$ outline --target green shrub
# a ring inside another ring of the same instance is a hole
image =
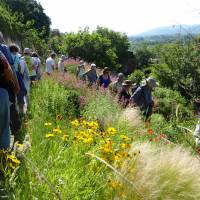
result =
[[[64,86],[62,86],[55,82],[50,80],[42,80],[44,81],[40,82],[34,90],[32,94],[32,101],[36,101],[37,99],[38,104],[32,104],[32,107],[34,107],[34,112],[40,113],[45,111],[47,113],[52,116],[56,116],[58,114],[74,116],[74,117],[79,115],[80,113],[79,98],[79,93],[73,90],[65,90]]]
[[[139,85],[145,76],[143,71],[139,70],[135,70],[134,73],[130,74],[128,77],[128,79],[132,81],[134,83],[138,84]]]
[[[187,118],[192,116],[191,105],[189,104],[187,104],[186,100],[176,91],[170,90],[172,89],[162,88],[156,88],[153,94],[154,95],[156,99],[157,105],[155,109],[156,112],[162,114],[167,119],[171,119],[176,117],[179,119],[183,119],[183,118],[187,119]]]
[[[68,72],[72,74],[76,75],[77,67],[77,65],[75,64],[68,64],[65,66]]]

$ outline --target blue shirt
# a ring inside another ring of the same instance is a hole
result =
[[[0,44],[0,50],[4,55],[11,66],[13,66],[14,63],[12,58],[11,55],[9,48],[4,44]]]

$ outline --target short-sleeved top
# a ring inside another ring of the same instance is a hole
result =
[[[27,68],[29,72],[30,77],[31,76],[36,74],[36,73],[33,67],[33,62],[32,57],[31,57],[27,55],[22,58],[25,60]]]
[[[111,82],[110,76],[109,75],[107,79],[105,79],[102,74],[99,78],[100,86],[103,86],[103,88],[107,88]]]
[[[48,59],[47,57],[46,64],[46,72],[51,74],[51,72],[52,74],[55,66],[55,60],[50,57]],[[52,66],[53,66],[53,67],[52,68]]]
[[[40,67],[41,62],[39,58],[37,57],[32,57],[31,60],[32,64],[36,70],[37,68],[38,70],[39,65]]]

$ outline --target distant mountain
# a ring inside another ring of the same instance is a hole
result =
[[[196,25],[176,25],[172,26],[160,27],[150,30],[140,34],[132,36],[133,37],[148,37],[152,36],[169,35],[178,35],[176,34],[187,35],[188,33],[191,34],[195,34],[193,35],[200,33],[200,24]]]

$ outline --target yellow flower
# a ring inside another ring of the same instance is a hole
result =
[[[132,146],[129,144],[123,143],[120,145],[122,149],[130,148]]]
[[[66,134],[61,137],[61,138],[63,141],[67,141],[69,136]]]
[[[53,132],[60,134],[62,133],[62,130],[59,128],[55,128],[54,127]]]
[[[92,137],[88,137],[87,139],[83,139],[83,142],[86,143],[92,143],[93,139]]]
[[[123,158],[127,158],[131,156],[126,152],[122,152],[121,155]]]
[[[90,129],[88,129],[87,132],[92,135],[95,135],[96,133],[94,130]]]
[[[71,125],[75,127],[78,127],[79,126],[79,122],[76,118],[76,120],[71,121]]]
[[[131,139],[125,135],[120,135],[121,140],[125,141],[129,141]]]
[[[21,162],[13,155],[11,155],[7,154],[7,160],[8,160],[17,165],[19,165]]]
[[[50,134],[46,134],[45,137],[46,138],[51,138],[55,136],[54,134],[48,133]]]
[[[103,153],[112,153],[113,149],[112,148],[112,142],[109,138],[104,145],[103,145],[101,149]]]
[[[90,123],[84,120],[80,123],[85,127],[87,127],[89,124]]]
[[[92,129],[97,130],[99,126],[97,122],[91,122],[87,125]]]
[[[16,147],[15,145],[17,151],[22,152],[24,149],[24,145],[22,144],[16,143]]]
[[[22,144],[17,143],[16,146],[19,148],[23,148],[25,146]]]
[[[116,130],[115,128],[111,127],[107,129],[107,133],[111,135],[115,135],[117,131]]]
[[[51,126],[53,124],[49,122],[47,122],[43,124],[46,126]]]
[[[108,185],[114,189],[117,189],[115,188],[121,187],[121,186],[120,182],[112,180],[108,180]]]
[[[121,155],[120,154],[116,154],[115,156],[114,154],[113,160],[117,161],[121,159]]]
[[[9,163],[10,168],[14,170],[16,169],[16,166],[13,165],[13,163]]]
[[[106,135],[106,132],[100,132],[99,134],[102,138],[106,137],[107,133]]]
[[[59,115],[56,116],[56,120],[60,120],[60,122],[63,118],[63,116],[59,114]]]

